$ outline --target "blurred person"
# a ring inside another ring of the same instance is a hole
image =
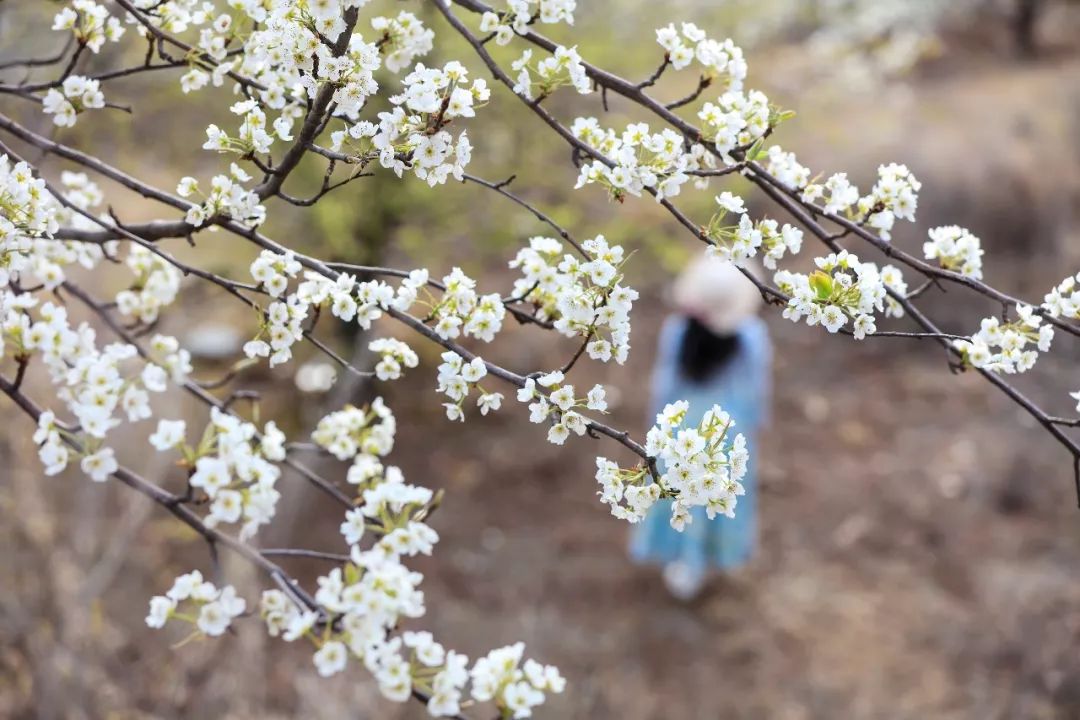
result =
[[[710,522],[703,507],[692,508],[692,520],[681,533],[670,527],[671,499],[659,501],[633,533],[630,550],[634,561],[663,564],[663,579],[669,591],[678,599],[689,600],[699,595],[712,569],[727,573],[748,563],[757,547],[757,487],[754,457],[757,432],[766,419],[770,390],[771,348],[765,323],[756,315],[763,301],[758,290],[733,264],[701,255],[684,270],[672,288],[675,311],[665,320],[659,337],[657,358],[652,378],[650,423],[665,405],[683,399],[689,402],[685,425],[695,427],[714,404],[719,404],[735,420],[734,430],[745,435],[750,456],[749,469],[742,481],[746,494],[738,498],[734,518],[720,516]]]

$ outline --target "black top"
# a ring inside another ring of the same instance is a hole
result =
[[[734,354],[740,342],[736,334],[717,335],[695,318],[690,316],[678,353],[678,366],[683,377],[696,383],[704,382],[716,371],[722,368]]]

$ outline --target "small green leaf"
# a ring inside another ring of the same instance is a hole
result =
[[[762,155],[763,152],[764,138],[762,137],[756,140],[746,153],[746,159],[749,161],[753,161]]]
[[[357,566],[350,562],[344,566],[345,585],[350,585],[354,584],[360,580],[360,571]]]
[[[809,282],[810,286],[819,300],[827,300],[832,296],[834,285],[832,278],[829,274],[819,270],[809,276]]]

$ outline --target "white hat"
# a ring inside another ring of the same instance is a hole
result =
[[[701,255],[690,263],[676,280],[673,291],[674,304],[680,312],[696,319],[716,334],[730,334],[747,318],[756,314],[762,303],[761,294],[754,284],[732,263],[705,255]]]

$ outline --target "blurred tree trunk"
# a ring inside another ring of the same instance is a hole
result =
[[[1044,6],[1043,0],[1017,0],[1016,10],[1013,25],[1014,39],[1017,50],[1022,58],[1034,58],[1038,52],[1037,26],[1039,17]]]

